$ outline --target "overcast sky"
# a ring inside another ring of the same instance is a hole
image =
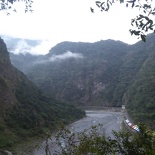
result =
[[[138,41],[136,37],[131,36],[129,30],[131,27],[130,23],[132,18],[136,17],[136,12],[129,8],[128,10],[125,6],[118,3],[113,5],[108,12],[100,12],[95,5],[95,0],[39,0],[35,0],[32,6],[34,11],[33,13],[24,13],[24,6],[21,2],[16,4],[15,8],[17,9],[17,13],[12,13],[8,17],[4,12],[0,12],[1,25],[0,26],[0,35],[7,35],[21,38],[34,39],[39,39],[44,40],[48,40],[48,45],[50,41],[50,46],[53,46],[60,42],[65,41],[71,41],[94,42],[109,39],[120,40],[127,43],[132,44]],[[95,13],[91,13],[90,6],[96,8]]]

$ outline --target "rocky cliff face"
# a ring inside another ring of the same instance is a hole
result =
[[[0,102],[0,107],[1,111],[0,115],[4,115],[6,110],[7,109],[18,103],[15,96],[15,89],[17,81],[17,77],[14,73],[16,72],[16,70],[12,65],[9,58],[9,54],[6,49],[6,46],[2,39],[0,39],[0,95],[1,93]]]

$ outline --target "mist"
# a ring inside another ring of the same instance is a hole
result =
[[[21,39],[15,38],[3,37],[4,41],[5,41],[9,52],[15,54],[22,54],[26,55],[24,54],[29,53],[32,55],[44,55],[48,53],[49,51],[53,46],[53,45],[52,41],[46,40],[35,40]]]
[[[71,58],[80,59],[78,58],[83,58],[83,55],[79,53],[73,53],[70,51],[68,51],[60,55],[54,55],[48,60],[51,61],[58,61],[67,59]]]
[[[71,58],[78,59],[82,59],[84,56],[82,54],[78,53],[74,53],[70,51],[68,51],[64,53],[59,55],[54,55],[51,57],[47,59],[38,60],[35,62],[33,63],[36,64],[42,64],[50,62],[58,62],[64,60],[70,59]]]

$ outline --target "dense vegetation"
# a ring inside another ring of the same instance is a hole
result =
[[[94,43],[84,43],[64,42],[53,47],[47,55],[37,58],[31,64],[31,68],[28,68],[25,61],[24,69],[29,78],[33,80],[42,90],[56,98],[71,102],[78,105],[92,105],[115,106],[120,106],[125,103],[128,111],[136,121],[145,121],[150,127],[155,128],[154,122],[155,108],[154,96],[155,88],[155,72],[154,67],[155,69],[154,40],[155,42],[154,34],[152,34],[147,36],[147,42],[145,43],[141,41],[133,45],[128,45],[118,41],[107,40]],[[18,67],[20,66],[19,60],[17,55],[11,55],[11,59],[14,65]],[[27,56],[21,55],[19,56],[26,60]]]
[[[120,0],[99,0],[94,2],[99,9],[104,12],[104,11],[106,12],[110,10],[114,5],[114,4],[120,2],[118,3],[123,4],[127,7],[126,8],[130,7],[134,10],[139,11],[139,16],[136,12],[136,16],[132,19],[131,20],[131,26],[133,26],[134,27],[129,30],[132,36],[133,35],[134,35],[142,39],[145,43],[146,39],[146,34],[148,34],[148,32],[152,32],[153,33],[155,32],[154,25],[155,6],[152,0],[147,0],[143,2],[142,2],[139,0],[132,0],[128,1]],[[91,6],[90,10],[94,13],[97,10],[94,10]],[[114,28],[115,30],[115,27]]]
[[[129,112],[134,119],[138,121],[142,121],[149,125],[153,128],[155,129],[155,50],[154,52],[155,47],[154,42],[155,42],[155,38],[152,36],[149,37],[150,41],[145,44],[146,45],[138,44],[136,45],[141,47],[137,50],[134,53],[135,57],[134,58],[136,63],[140,66],[141,66],[138,70],[136,75],[133,81],[131,86],[130,84],[128,91],[127,90],[125,99],[127,100],[127,107]],[[139,54],[140,55],[141,55],[137,62],[136,56],[137,58]],[[130,64],[134,62],[133,61],[131,62],[130,60]]]
[[[76,108],[70,104],[58,101],[46,95],[33,83],[29,80],[27,78],[24,74],[12,66],[9,58],[9,54],[6,49],[6,46],[2,39],[0,39],[0,92],[1,96],[0,101],[0,110],[1,108],[0,117],[0,148],[5,148],[13,146],[14,144],[24,140],[25,141],[28,137],[32,137],[43,133],[45,129],[50,129],[54,130],[63,124],[67,124],[73,121],[84,117],[85,113],[81,110]]]
[[[19,69],[22,65],[24,69],[28,69],[25,72],[31,80],[32,80],[42,89],[47,93],[51,95],[56,98],[71,102],[77,103],[79,105],[112,105],[113,94],[114,88],[117,85],[119,68],[121,66],[123,61],[123,57],[126,53],[128,45],[121,42],[111,41],[113,40],[107,40],[94,43],[75,43],[67,42],[61,43],[51,49],[51,52],[40,59],[39,58],[31,64],[29,69],[27,64],[26,66],[26,61],[21,64],[20,62],[21,58],[21,55],[18,56],[12,55],[11,56],[12,61]],[[26,54],[25,58],[26,59],[29,57]],[[25,63],[25,67],[23,66]]]
[[[105,137],[102,133],[101,135],[101,130],[102,126],[101,125],[97,126],[92,126],[92,128],[83,132],[77,133],[73,133],[69,131],[71,130],[66,129],[62,130],[57,136],[58,145],[60,146],[61,150],[61,155],[95,155],[93,154],[101,155],[105,155],[109,154],[118,155],[118,154],[125,155],[154,155],[155,153],[155,146],[154,148],[155,143],[155,139],[151,131],[148,131],[148,130],[144,125],[140,124],[140,132],[136,133],[127,132],[125,131],[117,132],[113,131],[113,136],[116,138],[114,139],[110,137]],[[65,142],[65,145],[62,145],[62,141]],[[54,153],[57,155],[60,153]]]

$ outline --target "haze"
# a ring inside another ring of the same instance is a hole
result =
[[[49,49],[53,46],[60,42],[64,41],[87,42],[97,42],[95,41],[110,39],[119,40],[129,44],[132,44],[138,41],[137,37],[133,37],[129,32],[130,27],[131,29],[130,19],[135,17],[137,13],[136,11],[129,8],[127,9],[125,5],[115,4],[112,6],[109,12],[101,12],[95,5],[95,0],[62,0],[58,1],[54,0],[34,0],[34,4],[32,5],[34,12],[32,13],[24,13],[24,3],[19,2],[14,5],[17,11],[17,13],[12,12],[8,17],[5,12],[0,12],[1,24],[0,34],[15,37],[21,38],[43,40],[42,44],[34,50],[36,54],[44,54],[48,53]],[[95,8],[95,13],[91,13],[90,8],[91,7]]]

